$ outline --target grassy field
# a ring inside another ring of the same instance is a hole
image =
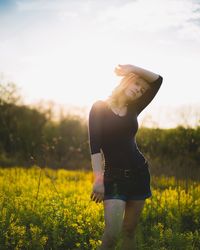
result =
[[[104,224],[103,203],[96,203],[90,200],[93,178],[92,172],[59,170],[55,171],[47,168],[41,169],[36,166],[31,167],[33,168],[25,169],[19,167],[11,168],[0,168],[0,250],[10,249],[27,249],[31,250],[46,249],[58,250],[79,249],[95,249],[100,244],[100,240],[103,233]],[[196,250],[200,249],[200,183],[187,180],[175,180],[174,178],[158,177],[152,176],[152,190],[153,196],[147,200],[137,229],[136,240],[138,250],[152,250],[159,249],[180,250],[184,249],[189,250]]]

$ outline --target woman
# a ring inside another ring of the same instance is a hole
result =
[[[142,68],[128,64],[126,65],[119,65],[115,68],[115,72],[118,76],[122,76],[120,84],[115,88],[110,96],[105,100],[98,100],[92,106],[89,115],[89,137],[91,158],[94,175],[94,181],[91,199],[96,202],[103,202],[104,206],[105,229],[102,239],[102,244],[99,249],[115,249],[118,237],[122,236],[121,249],[125,250],[134,249],[134,233],[146,199],[152,196],[150,185],[150,168],[147,161],[138,148],[135,137],[138,127],[137,117],[141,112],[151,101],[159,90],[163,80],[162,76]]]

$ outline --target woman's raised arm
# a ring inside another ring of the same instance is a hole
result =
[[[130,104],[133,105],[134,110],[136,110],[138,116],[144,108],[151,102],[157,93],[163,81],[163,77],[161,75],[157,74],[145,69],[130,64],[122,65],[119,64],[118,67],[115,68],[115,73],[119,76],[124,76],[130,73],[134,73],[144,79],[148,84],[150,88],[146,90],[146,92],[139,98],[132,102],[134,103]]]
[[[136,65],[127,64],[123,65],[119,64],[118,67],[115,68],[115,73],[119,76],[124,76],[132,72],[132,73],[136,73],[134,74],[138,75],[148,82],[150,83],[153,82],[158,79],[159,75],[155,73],[140,67],[134,66]]]

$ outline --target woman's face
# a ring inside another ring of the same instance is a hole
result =
[[[139,80],[135,81],[137,82],[129,83],[124,92],[127,97],[130,97],[127,99],[133,100],[137,99],[141,96],[142,96],[145,91],[149,88],[149,86],[146,82],[142,81],[137,81]]]

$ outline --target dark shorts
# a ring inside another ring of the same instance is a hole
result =
[[[118,199],[126,201],[129,200],[144,200],[147,198],[151,197],[152,195],[150,184],[151,184],[151,179],[150,170],[148,162],[145,162],[145,164],[139,167],[135,170],[133,175],[130,177],[121,176],[117,176],[110,172],[105,170],[104,173],[104,200],[111,199]]]

